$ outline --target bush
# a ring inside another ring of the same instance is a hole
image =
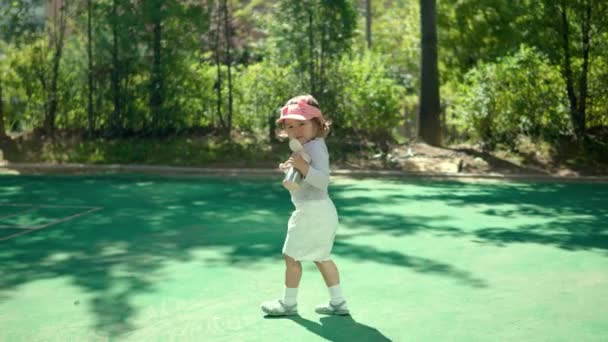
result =
[[[587,128],[592,128],[598,126],[608,126],[608,57],[594,59],[590,67],[588,81],[589,79],[589,94],[587,105]]]
[[[40,51],[35,42],[34,44],[24,45],[18,48],[16,46],[6,45],[4,58],[0,59],[2,74],[2,80],[4,107],[4,119],[7,130],[12,131],[21,131],[30,130],[41,125],[43,121],[43,117],[45,109],[44,104],[44,91],[41,86],[37,76],[35,67],[39,67],[43,64],[40,60]]]
[[[499,59],[494,63],[483,63],[468,72],[454,99],[453,116],[457,118],[462,126],[491,150],[498,144],[503,144],[511,148],[515,148],[517,137],[521,134],[535,138],[554,139],[560,135],[571,132],[565,87],[558,68],[549,64],[546,58],[534,49],[523,46],[514,55]]]
[[[277,120],[279,115],[279,110],[288,99],[292,97],[307,92],[300,87],[301,82],[297,82],[297,75],[292,68],[286,67],[280,67],[272,62],[267,61],[250,65],[240,71],[236,77],[235,86],[235,115],[234,119],[235,127],[246,131],[268,128],[270,120]]]
[[[367,53],[363,56],[349,57],[344,57],[339,66],[338,74],[335,78],[337,83],[336,88],[340,89],[338,96],[338,107],[330,109],[335,111],[335,120],[338,127],[351,131],[381,146],[385,147],[392,139],[392,132],[404,119],[403,113],[404,99],[406,91],[404,87],[399,85],[396,80],[389,78],[387,68],[382,58],[371,53]]]

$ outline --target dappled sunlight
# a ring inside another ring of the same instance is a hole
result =
[[[505,244],[523,242],[553,245],[562,249],[608,249],[608,227],[605,223],[608,216],[608,185],[599,183],[518,183],[492,182],[470,183],[441,181],[391,180],[382,186],[378,180],[347,181],[343,196],[338,189],[337,203],[345,225],[352,231],[362,228],[372,231],[393,232],[396,236],[423,232],[449,236],[460,236],[464,238],[476,238],[491,244]],[[353,196],[352,189],[358,195]]]
[[[370,262],[405,267],[413,271],[422,273],[433,274],[439,276],[451,278],[470,286],[482,288],[488,286],[483,280],[474,276],[469,272],[446,263],[444,263],[421,257],[407,255],[395,250],[386,250],[382,248],[345,243],[337,241],[334,247],[334,254],[361,262]]]
[[[284,230],[275,228],[273,224],[283,227],[284,223],[277,211],[289,212],[288,197],[281,210],[272,210],[282,203],[273,196],[261,201],[244,201],[237,196],[233,201],[222,199],[223,195],[230,192],[226,182],[212,185],[205,181],[188,183],[173,183],[155,179],[137,182],[137,178],[113,178],[94,177],[83,182],[79,178],[32,177],[25,179],[3,179],[3,181],[25,183],[21,191],[2,198],[5,202],[83,204],[102,206],[102,210],[75,221],[63,223],[4,242],[2,257],[3,269],[0,285],[3,292],[33,281],[61,277],[71,278],[73,283],[93,294],[93,310],[97,319],[95,329],[110,335],[132,329],[130,320],[137,310],[131,300],[134,296],[156,291],[153,285],[158,272],[164,267],[165,260],[190,261],[193,253],[200,249],[217,249],[228,263],[257,262],[280,254],[280,245],[275,244],[283,238]],[[245,185],[250,196],[261,191],[267,184],[259,185],[254,182]],[[259,243],[255,248],[248,247],[251,241]],[[253,215],[242,215],[251,211]]]
[[[0,300],[5,301],[11,292],[38,281],[65,279],[90,295],[87,307],[94,316],[94,330],[105,336],[120,336],[138,328],[135,319],[141,314],[142,306],[136,302],[142,295],[159,295],[163,283],[175,280],[168,267],[175,267],[176,263],[191,263],[202,271],[243,272],[262,267],[282,267],[281,251],[290,214],[293,208],[288,195],[277,180],[260,179],[250,180],[216,178],[172,179],[131,175],[127,176],[18,177],[8,176],[1,178],[1,203],[75,206],[100,209],[82,216],[1,242],[0,261],[3,265],[0,281]],[[456,253],[458,248],[478,248],[526,243],[546,245],[568,250],[608,250],[607,228],[605,222],[608,212],[606,185],[513,183],[472,184],[451,182],[376,180],[339,180],[330,189],[340,215],[341,224],[333,251],[336,257],[356,263],[370,263],[381,266],[402,268],[423,275],[443,278],[471,288],[485,288],[490,286],[481,274],[476,274],[465,264],[467,259],[439,260],[430,248],[412,245],[413,237],[446,240],[445,248]],[[17,223],[32,224],[73,214],[73,210],[49,209],[14,218]],[[352,322],[344,325],[378,337],[377,332],[361,323]],[[323,327],[303,322],[307,327],[326,337],[330,335]],[[1,211],[0,216],[18,213],[14,208]]]
[[[532,243],[553,245],[562,249],[575,251],[580,250],[608,250],[608,232],[605,227],[597,226],[596,219],[586,219],[574,218],[570,220],[560,219],[546,224],[536,225],[525,225],[508,228],[483,228],[475,231],[476,236],[488,242],[501,246],[505,246],[512,243]]]

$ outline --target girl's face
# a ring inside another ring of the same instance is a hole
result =
[[[285,129],[290,139],[296,139],[302,144],[304,144],[315,138],[317,133],[315,125],[313,124],[311,120],[303,120],[285,119]]]

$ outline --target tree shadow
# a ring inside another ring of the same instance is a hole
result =
[[[180,180],[138,175],[108,176],[0,176],[0,203],[29,203],[103,207],[99,211],[9,240],[0,241],[0,301],[8,297],[11,291],[32,282],[63,277],[91,296],[91,311],[95,317],[94,329],[106,336],[120,336],[136,328],[133,320],[138,312],[133,298],[141,294],[156,294],[158,282],[167,277],[161,273],[167,261],[192,261],[199,250],[216,251],[217,259],[205,259],[205,266],[252,267],[279,262],[286,223],[292,208],[288,195],[274,179],[234,179],[215,177]],[[341,216],[348,225],[349,233],[336,241],[335,254],[346,259],[371,261],[379,264],[404,267],[420,273],[444,276],[472,287],[487,287],[483,279],[453,265],[388,249],[355,243],[348,239],[355,234],[388,234],[396,237],[424,232],[461,237],[471,236],[487,243],[504,244],[523,242],[553,245],[567,249],[608,249],[606,218],[608,214],[608,185],[541,184],[483,185],[452,182],[382,180],[384,181],[333,185],[331,190]],[[407,201],[439,201],[455,207],[484,205],[483,214],[489,217],[553,217],[551,223],[513,227],[479,226],[463,229],[449,222],[450,217],[442,213],[415,214],[406,212],[380,212],[387,205],[398,206]],[[423,191],[408,193],[403,186],[422,187]],[[371,193],[369,187],[384,190]]]
[[[365,194],[367,184],[361,186],[355,185],[345,190],[362,194],[358,196],[340,197],[340,190],[337,201],[348,222],[358,222],[354,229],[366,228],[396,235],[414,234],[422,231],[458,237],[472,237],[487,243],[505,246],[510,243],[532,243],[550,245],[567,250],[601,250],[608,251],[608,227],[605,223],[608,219],[608,184],[575,182],[562,183],[552,182],[491,182],[478,184],[451,181],[407,180],[384,180],[386,190],[382,196],[375,194]],[[398,214],[381,212],[381,208],[399,203],[424,203],[433,201],[440,202],[454,208],[476,208],[472,211],[483,217],[505,219],[509,224],[505,226],[490,225],[482,220],[469,227],[461,228],[447,221],[448,217],[441,212],[436,215],[418,216],[408,213]],[[421,187],[425,190],[408,194],[399,187],[414,185]],[[382,223],[382,217],[387,217],[386,223]]]
[[[102,207],[100,211],[1,242],[0,257],[0,291],[8,294],[12,290],[34,281],[63,277],[92,296],[90,308],[96,320],[94,330],[105,336],[118,336],[135,329],[132,319],[138,313],[133,301],[135,296],[145,293],[155,293],[161,270],[167,260],[188,261],[193,259],[193,253],[200,248],[229,250],[227,258],[234,263],[249,259],[250,263],[271,259],[279,254],[284,232],[278,228],[287,221],[276,212],[289,213],[289,202],[282,191],[266,181],[200,180],[196,182],[176,182],[146,177],[18,177],[0,178],[0,204],[55,204]],[[191,191],[190,186],[194,186],[198,191]],[[248,211],[247,215],[234,214]],[[250,200],[254,193],[256,201]]]
[[[431,274],[450,278],[469,286],[477,288],[484,288],[488,286],[484,280],[473,275],[471,273],[448,264],[421,257],[411,256],[395,251],[383,251],[371,246],[354,245],[340,241],[336,241],[332,252],[346,258],[363,262],[366,261],[372,261],[377,263],[404,267],[423,274]]]
[[[471,148],[447,148],[450,150],[457,152],[461,152],[474,157],[480,158],[487,162],[491,169],[492,170],[497,170],[501,172],[513,173],[536,174],[538,175],[543,174],[547,174],[548,172],[544,170],[544,165],[530,155],[525,156],[525,162],[523,166],[518,165],[512,162],[497,157],[488,152],[479,151]]]
[[[329,316],[320,318],[320,324],[314,321],[306,319],[298,315],[297,316],[279,317],[274,317],[266,316],[265,319],[288,319],[300,325],[309,331],[329,341],[337,342],[366,341],[375,342],[388,341],[392,341],[377,329],[356,321],[351,315],[341,316]]]

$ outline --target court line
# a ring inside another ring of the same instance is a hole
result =
[[[3,219],[9,218],[11,217],[20,215],[29,211],[32,211],[36,209],[36,207],[35,207],[21,211],[19,211],[15,213],[4,216],[0,216],[0,220]],[[2,227],[1,225],[0,227]]]
[[[45,208],[79,208],[84,209],[95,208],[97,207],[83,206],[75,206],[55,205],[39,205],[28,203],[11,203],[13,204],[0,203],[0,206],[24,207]]]
[[[76,214],[59,219],[40,226],[29,227],[15,226],[10,228],[21,229],[25,229],[25,231],[17,233],[4,237],[0,238],[0,241],[2,241],[22,235],[26,234],[30,232],[43,229],[48,227],[54,225],[71,220],[78,217],[103,209],[103,207],[81,207],[59,206],[37,206],[40,207],[51,207],[74,208],[86,208],[90,209]]]
[[[25,230],[25,231],[11,235],[10,235],[6,237],[0,238],[0,241],[8,240],[8,239],[17,237],[18,236],[26,234],[35,230]]]
[[[4,225],[0,225],[0,229],[25,229],[27,230],[32,229],[34,228],[21,226]]]
[[[89,207],[90,209],[86,211],[82,212],[51,222],[44,225],[33,227],[30,229],[36,230],[45,228],[51,225],[57,224],[74,219],[74,218],[88,214],[102,209],[104,208],[100,207]]]

